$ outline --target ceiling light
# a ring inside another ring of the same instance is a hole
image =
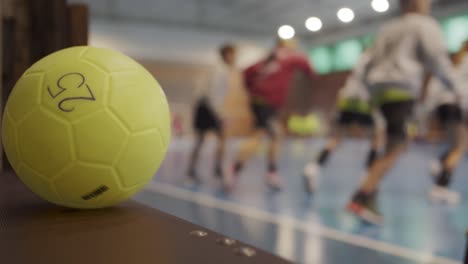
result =
[[[354,20],[355,16],[354,12],[352,9],[348,8],[345,7],[338,10],[337,15],[338,19],[344,23],[348,23]]]
[[[389,0],[373,0],[371,3],[372,8],[377,12],[381,13],[385,12],[389,10],[390,5],[388,1]]]
[[[294,28],[289,25],[282,25],[278,30],[278,36],[282,39],[292,39],[294,37],[295,33],[295,32]]]
[[[322,22],[319,18],[315,17],[310,17],[306,20],[305,24],[306,28],[311,31],[315,32],[320,30],[322,27]]]

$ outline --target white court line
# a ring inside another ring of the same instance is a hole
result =
[[[280,216],[264,211],[255,208],[237,204],[233,202],[221,200],[206,194],[196,193],[168,184],[152,182],[144,190],[149,190],[185,201],[194,202],[201,205],[218,209],[276,224],[284,224],[285,220],[298,230],[311,234],[312,233],[330,239],[350,244],[356,246],[370,249],[391,255],[422,263],[433,264],[461,264],[461,262],[433,255],[431,252],[420,252],[399,246],[394,245],[362,236],[347,233],[326,227],[320,225],[316,223],[301,221],[292,217],[286,216]]]

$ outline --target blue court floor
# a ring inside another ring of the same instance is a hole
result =
[[[199,172],[204,183],[198,187],[187,187],[184,183],[189,153],[193,144],[190,140],[173,140],[163,165],[151,184],[135,198],[141,202],[197,224],[250,244],[299,263],[403,263],[462,263],[465,245],[464,232],[468,227],[468,174],[468,155],[456,172],[453,188],[462,193],[462,202],[456,206],[433,204],[427,200],[427,192],[431,185],[428,169],[429,160],[440,152],[442,146],[415,143],[385,179],[381,186],[379,202],[385,217],[385,224],[381,227],[370,226],[362,223],[343,210],[344,206],[360,181],[368,145],[365,140],[347,140],[332,156],[327,166],[322,172],[320,186],[317,192],[311,196],[306,195],[303,190],[301,174],[303,165],[315,156],[324,141],[291,139],[284,143],[279,168],[285,183],[283,190],[278,193],[271,192],[264,184],[265,165],[264,148],[247,164],[236,189],[231,194],[224,194],[212,175],[214,142],[208,141],[200,158]],[[229,143],[226,160],[231,162],[240,142],[234,140]]]

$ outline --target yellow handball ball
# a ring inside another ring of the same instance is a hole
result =
[[[54,53],[42,59],[29,68],[17,82],[8,100],[3,118],[2,135],[6,154],[14,170],[23,183],[39,196],[46,200],[59,205],[75,208],[99,208],[113,205],[129,198],[141,189],[150,181],[164,159],[170,139],[170,117],[168,104],[164,92],[152,75],[139,64],[130,58],[118,52],[108,49],[82,46],[65,49]]]

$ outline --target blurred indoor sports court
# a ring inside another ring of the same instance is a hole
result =
[[[143,65],[160,84],[167,98],[171,115],[171,140],[164,161],[150,183],[129,202],[112,209],[64,217],[57,208],[36,201],[30,206],[25,202],[15,202],[15,188],[0,194],[0,263],[34,263],[30,262],[3,262],[2,257],[11,251],[34,255],[34,243],[42,243],[37,238],[26,248],[16,248],[3,237],[32,234],[48,237],[39,227],[28,227],[36,218],[40,225],[58,229],[49,235],[67,231],[60,224],[74,223],[77,239],[91,231],[78,224],[98,221],[95,227],[110,226],[109,235],[122,225],[128,232],[125,237],[111,236],[114,241],[125,240],[134,257],[138,255],[138,240],[163,244],[176,236],[179,222],[180,230],[199,229],[239,241],[259,253],[224,254],[217,244],[190,248],[198,242],[187,239],[179,249],[171,242],[172,249],[203,255],[203,263],[217,263],[225,257],[227,263],[347,263],[446,264],[468,263],[465,257],[468,222],[468,155],[466,151],[468,112],[468,0],[120,0],[0,0],[0,42],[2,109],[16,81],[28,67],[42,57],[62,48],[86,45],[109,48],[122,52]],[[392,92],[407,79],[418,87],[400,89],[384,103],[379,89],[386,84]],[[152,256],[126,263],[187,263],[190,257],[169,261]],[[412,103],[410,112],[402,112],[382,106],[402,99]],[[13,170],[4,155],[1,168],[7,185],[14,181]],[[125,256],[125,248],[111,243],[102,258],[115,249]],[[361,86],[355,96],[347,96],[344,88]],[[423,2],[431,4],[432,10],[425,14],[420,8]],[[450,104],[459,110],[446,112],[438,107]],[[384,175],[366,185],[368,179],[380,173]],[[375,135],[385,138],[374,148]],[[373,84],[389,76],[397,80]],[[372,126],[362,120],[362,114],[372,120]],[[418,29],[433,26],[436,33]],[[132,223],[141,226],[132,234]],[[343,115],[356,110],[360,115]],[[363,53],[371,58],[364,64]],[[369,164],[370,149],[375,151]],[[384,163],[388,155],[393,162]],[[391,150],[402,150],[393,156]]]

